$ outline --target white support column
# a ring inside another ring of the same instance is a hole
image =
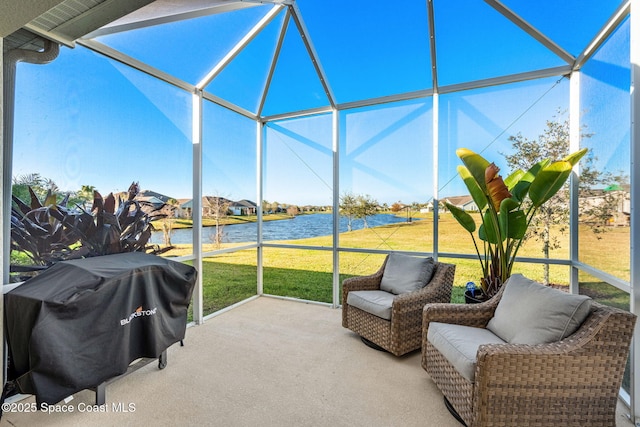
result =
[[[635,89],[640,89],[640,0],[631,0],[630,29],[630,58],[631,76],[630,101],[631,109],[630,126],[631,162],[630,166],[631,200],[630,216],[631,220],[630,241],[630,282],[631,288],[630,309],[633,314],[640,315],[640,189],[640,132],[640,93]],[[637,335],[638,327],[636,326],[631,352],[631,418],[637,426],[640,421],[640,340]]]
[[[203,324],[203,276],[202,243],[202,119],[203,99],[201,90],[196,90],[192,97],[192,134],[193,156],[193,168],[192,175],[193,185],[192,198],[193,244],[194,266],[197,269],[198,275],[196,286],[193,293],[193,319],[196,324]]]
[[[2,242],[2,249],[0,255],[0,272],[4,284],[9,283],[10,267],[11,202],[12,184],[13,136],[13,129],[15,102],[16,65],[21,61],[37,64],[45,64],[51,62],[58,56],[60,46],[48,40],[44,41],[44,50],[40,52],[18,49],[4,52],[4,40],[0,36],[0,89],[0,191],[0,210],[2,217],[0,229],[0,238]],[[0,379],[4,385],[6,365],[6,348],[3,352],[3,365],[0,374]],[[3,322],[3,299],[0,299],[0,329],[4,331]],[[4,332],[2,333],[4,343]]]
[[[259,206],[257,220],[257,294],[262,296],[264,292],[263,287],[263,226],[262,203],[264,199],[263,181],[264,171],[263,173],[264,155],[265,125],[260,119],[256,123],[256,179],[258,203]]]
[[[0,179],[0,188],[2,191],[0,198],[0,212],[2,216],[2,225],[0,229],[0,236],[2,244],[2,250],[0,253],[0,270],[2,277],[2,284],[9,283],[10,233],[10,207],[11,181],[11,170],[6,168],[6,161],[12,161],[8,157],[8,149],[7,144],[10,142],[5,139],[4,122],[5,108],[4,104],[5,100],[4,93],[5,88],[4,81],[4,64],[3,59],[4,55],[0,54],[0,161],[2,165],[2,171]],[[0,301],[0,323],[3,318],[2,307],[2,301]],[[4,39],[0,36],[0,49],[3,48]]]
[[[575,166],[570,179],[570,231],[569,235],[570,243],[570,260],[572,264],[570,274],[570,292],[575,294],[579,293],[579,271],[573,264],[579,260],[579,230],[578,223],[580,164]],[[580,116],[580,85],[581,71],[575,71],[571,74],[570,81],[570,104],[569,108],[570,142],[570,152],[574,152],[580,149],[580,127],[581,123]]]
[[[439,163],[439,97],[438,93],[434,93],[432,98],[433,102],[432,122],[433,132],[432,148],[433,152],[432,166],[433,180],[433,257],[436,262],[438,259],[438,253],[439,249],[438,238],[439,229],[438,225],[439,215],[439,179],[438,177],[439,171],[438,167]]]
[[[339,307],[340,302],[339,251],[338,253],[339,241],[339,225],[340,221],[339,210],[339,159],[340,137],[340,126],[339,111],[334,109],[332,115],[333,154],[333,202],[332,206],[333,228],[333,246],[332,250],[333,258],[333,308]]]
[[[0,215],[2,215],[2,221],[0,221],[0,240],[2,243],[2,250],[0,254],[0,271],[3,285],[9,282],[9,263],[10,253],[7,249],[10,247],[9,236],[6,230],[10,228],[10,212],[7,205],[8,195],[6,189],[8,184],[10,188],[11,180],[10,173],[7,173],[6,168],[3,167],[0,176],[0,187],[2,191],[0,198]],[[6,155],[4,133],[4,70],[3,56],[5,55],[0,54],[0,163],[3,163]],[[4,297],[0,301],[0,329],[2,336],[2,341],[4,344],[4,310],[3,303]],[[0,369],[0,385],[4,386],[5,380],[6,358],[3,350],[2,355],[2,369]],[[0,52],[4,52],[3,46],[4,40],[0,36]]]

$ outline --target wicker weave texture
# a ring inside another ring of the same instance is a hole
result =
[[[379,289],[388,256],[382,266],[374,275],[350,278],[343,281],[342,299],[343,303],[343,326],[376,344],[393,354],[399,356],[421,348],[422,342],[422,310],[427,303],[438,302],[450,302],[452,285],[455,273],[455,265],[442,263],[437,263],[433,276],[428,284],[420,290],[396,296],[392,305],[392,312],[390,321],[378,317],[362,310],[350,306],[346,303],[348,292],[358,290],[375,290]]]
[[[595,303],[592,313],[575,333],[563,341],[540,345],[496,344],[480,346],[477,357],[475,383],[471,384],[458,374],[450,364],[425,338],[429,321],[463,324],[479,327],[485,327],[488,313],[493,313],[501,294],[489,302],[475,305],[427,305],[423,314],[423,342],[422,365],[442,392],[470,427],[487,426],[615,426],[615,410],[636,319],[632,313]],[[472,321],[470,312],[478,315]]]
[[[423,355],[427,355],[428,364],[423,363],[423,367],[428,373],[443,394],[449,401],[467,425],[470,425],[473,419],[473,384],[468,381],[458,373],[458,372],[449,362],[428,340],[422,349]]]

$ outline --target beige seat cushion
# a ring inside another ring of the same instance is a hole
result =
[[[428,341],[441,353],[462,376],[470,382],[474,383],[475,372],[477,361],[477,354],[479,346],[483,344],[503,344],[506,342],[488,330],[483,328],[478,328],[460,325],[431,322],[428,329],[427,336]]]
[[[519,274],[514,274],[505,283],[505,290],[492,318],[486,327],[507,342],[519,344],[539,344],[559,341],[574,333],[589,315],[591,310],[591,299],[587,296],[567,293],[550,287],[544,286]]]
[[[365,290],[361,291],[352,291],[348,293],[347,302],[349,305],[360,309],[374,315],[387,320],[391,320],[391,312],[393,300],[395,295],[384,291],[376,290]]]

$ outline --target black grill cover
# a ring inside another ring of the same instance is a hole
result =
[[[184,338],[188,308],[196,279],[196,271],[193,267],[157,256],[135,252],[60,262],[5,295],[5,324],[12,366],[9,376],[15,378],[20,392],[36,395],[37,402],[53,404],[78,391],[94,387],[115,376],[125,373],[131,362],[142,357],[157,358],[168,347]]]

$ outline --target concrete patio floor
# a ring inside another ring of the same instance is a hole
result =
[[[107,386],[105,412],[94,412],[95,394],[89,391],[78,392],[66,405],[62,402],[49,409],[73,409],[73,413],[5,412],[0,423],[4,426],[139,426],[143,425],[274,426],[418,426],[457,427],[461,425],[446,411],[442,396],[420,364],[420,351],[399,358],[366,347],[356,335],[341,327],[341,311],[317,305],[263,297],[249,302],[187,330],[185,346],[174,345],[168,351],[168,366],[161,371],[154,362]],[[626,416],[624,405],[619,405],[616,426],[621,427],[633,426]],[[20,403],[34,403],[31,396]]]

